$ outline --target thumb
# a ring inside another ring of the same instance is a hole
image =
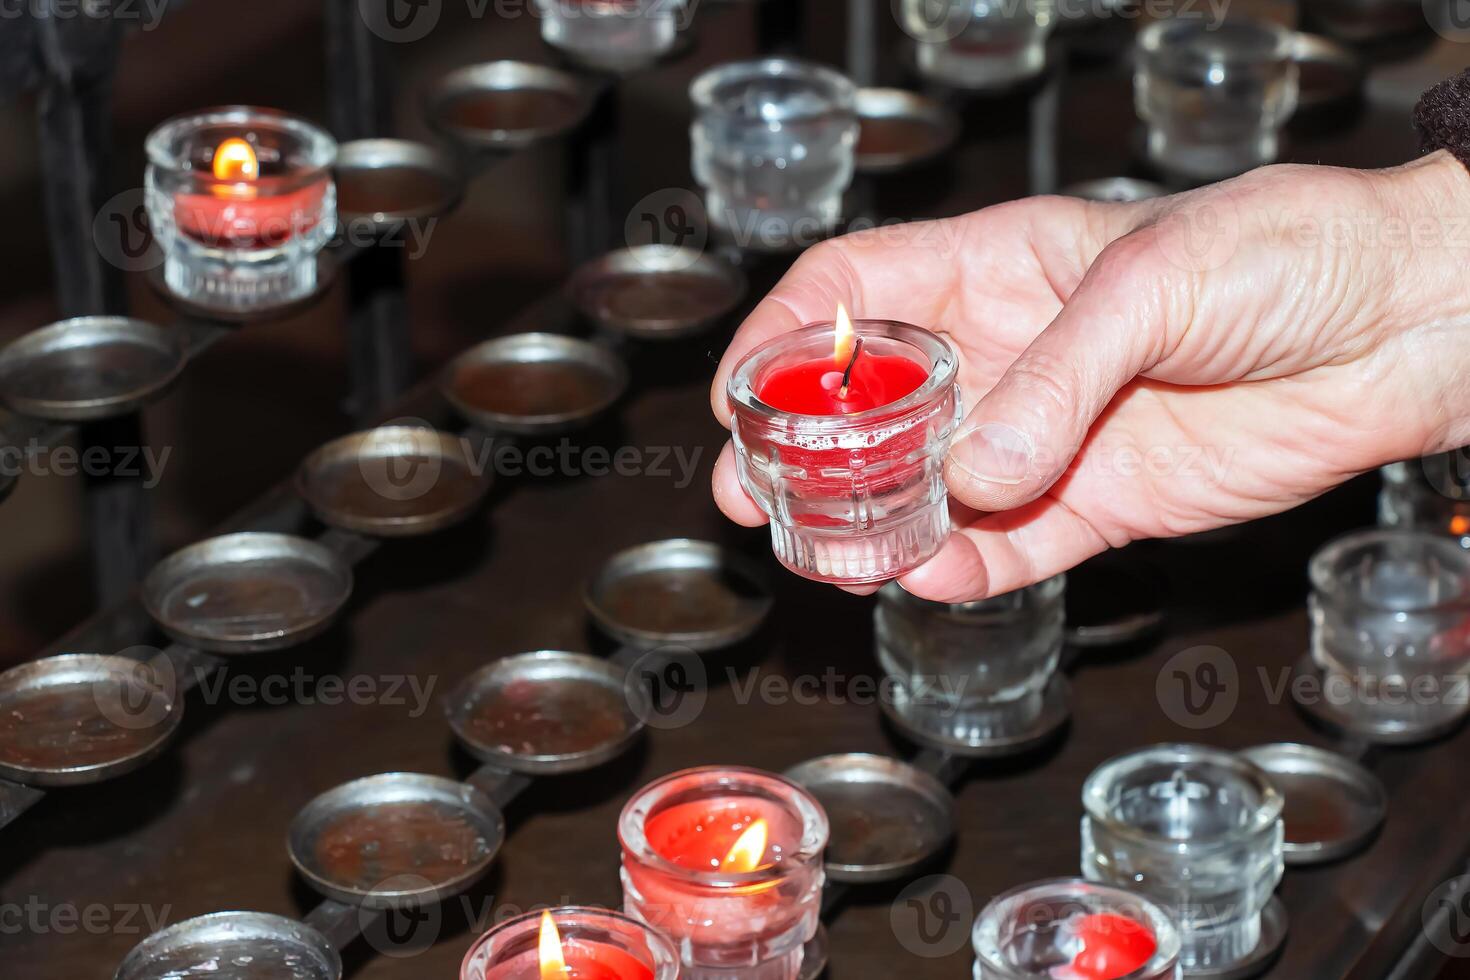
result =
[[[961,425],[945,462],[945,479],[953,495],[967,506],[990,512],[1010,510],[1039,497],[1065,473],[1097,418],[1125,384],[1160,360],[1173,276],[1149,258],[1153,243],[1131,235],[1115,242],[1102,252],[1060,312],[971,411]]]

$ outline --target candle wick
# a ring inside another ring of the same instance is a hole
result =
[[[839,399],[845,399],[848,394],[848,390],[854,366],[863,348],[863,340],[859,337],[855,341],[852,354],[843,373],[838,395]]]

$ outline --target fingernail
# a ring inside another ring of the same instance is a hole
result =
[[[977,480],[1004,485],[1018,484],[1028,477],[1034,455],[1032,440],[1022,431],[1004,423],[985,423],[958,439],[949,453],[953,462]]]

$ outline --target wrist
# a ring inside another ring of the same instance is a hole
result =
[[[1418,376],[1410,379],[1418,393],[1403,404],[1417,407],[1416,417],[1404,419],[1404,435],[1413,441],[1401,455],[1425,455],[1470,444],[1470,388],[1464,381],[1470,374],[1470,293],[1465,276],[1470,267],[1470,171],[1448,152],[1440,149],[1408,164],[1373,174],[1382,204],[1386,243],[1391,245],[1395,271],[1392,301],[1394,346],[1400,372]]]

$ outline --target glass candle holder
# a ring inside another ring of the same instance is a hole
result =
[[[691,129],[693,174],[706,193],[706,211],[711,222],[735,237],[740,247],[776,251],[810,244],[829,233],[842,215],[842,196],[853,178],[858,125],[855,107],[856,90],[851,81],[833,69],[801,61],[780,58],[732,63],[707,71],[695,80],[690,91],[697,115]]]
[[[681,976],[679,957],[670,940],[648,926],[618,912],[595,908],[563,907],[523,915],[507,920],[480,937],[467,953],[460,970],[460,980],[541,980],[545,976],[589,977],[610,980],[677,980]],[[543,958],[559,955],[566,969],[557,973],[553,966],[543,973]],[[547,915],[555,930],[554,937],[546,943],[546,953],[541,949]]]
[[[305,120],[271,109],[237,106],[213,109],[168,120],[147,137],[146,204],[152,232],[165,255],[164,277],[167,288],[183,299],[238,313],[273,307],[304,298],[317,288],[317,255],[336,230],[336,201],[331,171],[337,145],[326,132]]]
[[[909,395],[872,409],[841,415],[804,415],[778,410],[762,401],[761,392],[776,371],[833,356],[834,323],[815,323],[761,345],[737,364],[728,387],[737,472],[746,491],[770,517],[772,548],[778,559],[795,573],[822,581],[851,584],[885,581],[917,566],[937,552],[951,531],[942,462],[963,410],[955,379],[958,358],[946,340],[923,328],[888,320],[857,320],[853,324],[866,356],[905,358],[928,370],[927,380]]]
[[[829,835],[828,819],[817,801],[793,782],[755,769],[707,767],[679,772],[651,783],[632,797],[619,819],[625,911],[669,936],[681,953],[685,980],[795,980],[802,966],[805,944],[816,935],[824,879],[823,854]]]
[[[1381,469],[1383,483],[1378,500],[1379,525],[1386,527],[1426,531],[1454,536],[1463,547],[1470,547],[1470,465],[1470,458],[1464,448],[1426,458],[1393,463]]]
[[[982,910],[973,927],[972,940],[976,956],[974,980],[1080,980],[1091,977],[1125,977],[1129,980],[1165,980],[1179,977],[1180,933],[1167,910],[1145,897],[1121,889],[1076,879],[1058,879],[1025,885],[997,897]]]
[[[1314,555],[1308,567],[1313,591],[1308,601],[1312,627],[1311,652],[1316,663],[1324,672],[1323,696],[1333,696],[1335,708],[1371,728],[1387,732],[1429,729],[1454,722],[1470,709],[1466,692],[1470,679],[1470,554],[1453,538],[1430,532],[1375,528],[1351,533],[1328,543]]]
[[[933,733],[940,740],[978,746],[1031,731],[1043,711],[1043,693],[1057,669],[1064,640],[1064,576],[1059,575],[1023,589],[978,601],[949,605],[915,597],[894,583],[882,588],[874,615],[878,660],[893,683],[894,710],[916,731]]]
[[[1050,0],[901,0],[901,25],[915,40],[915,66],[923,77],[950,87],[973,89],[1002,88],[1039,75],[1046,66],[1046,43],[1056,24],[1056,3]]]
[[[1182,936],[1180,962],[1185,971],[1226,969],[1251,955],[1261,940],[1261,915],[1283,873],[1283,799],[1260,769],[1235,754],[1201,746],[1167,745],[1147,748],[1114,759],[1097,768],[1085,782],[1082,794],[1086,814],[1082,822],[1083,873],[1089,880],[1132,888],[1164,904],[1179,922]]]
[[[1195,179],[1212,180],[1232,176],[1277,159],[1280,129],[1296,108],[1298,99],[1298,68],[1294,58],[1294,33],[1276,24],[1239,19],[1218,24],[1199,18],[1176,18],[1152,22],[1140,32],[1137,45],[1134,82],[1136,110],[1147,126],[1148,159],[1167,172]]]
[[[581,64],[613,71],[626,71],[651,64],[673,48],[688,0],[536,0],[543,40]]]

